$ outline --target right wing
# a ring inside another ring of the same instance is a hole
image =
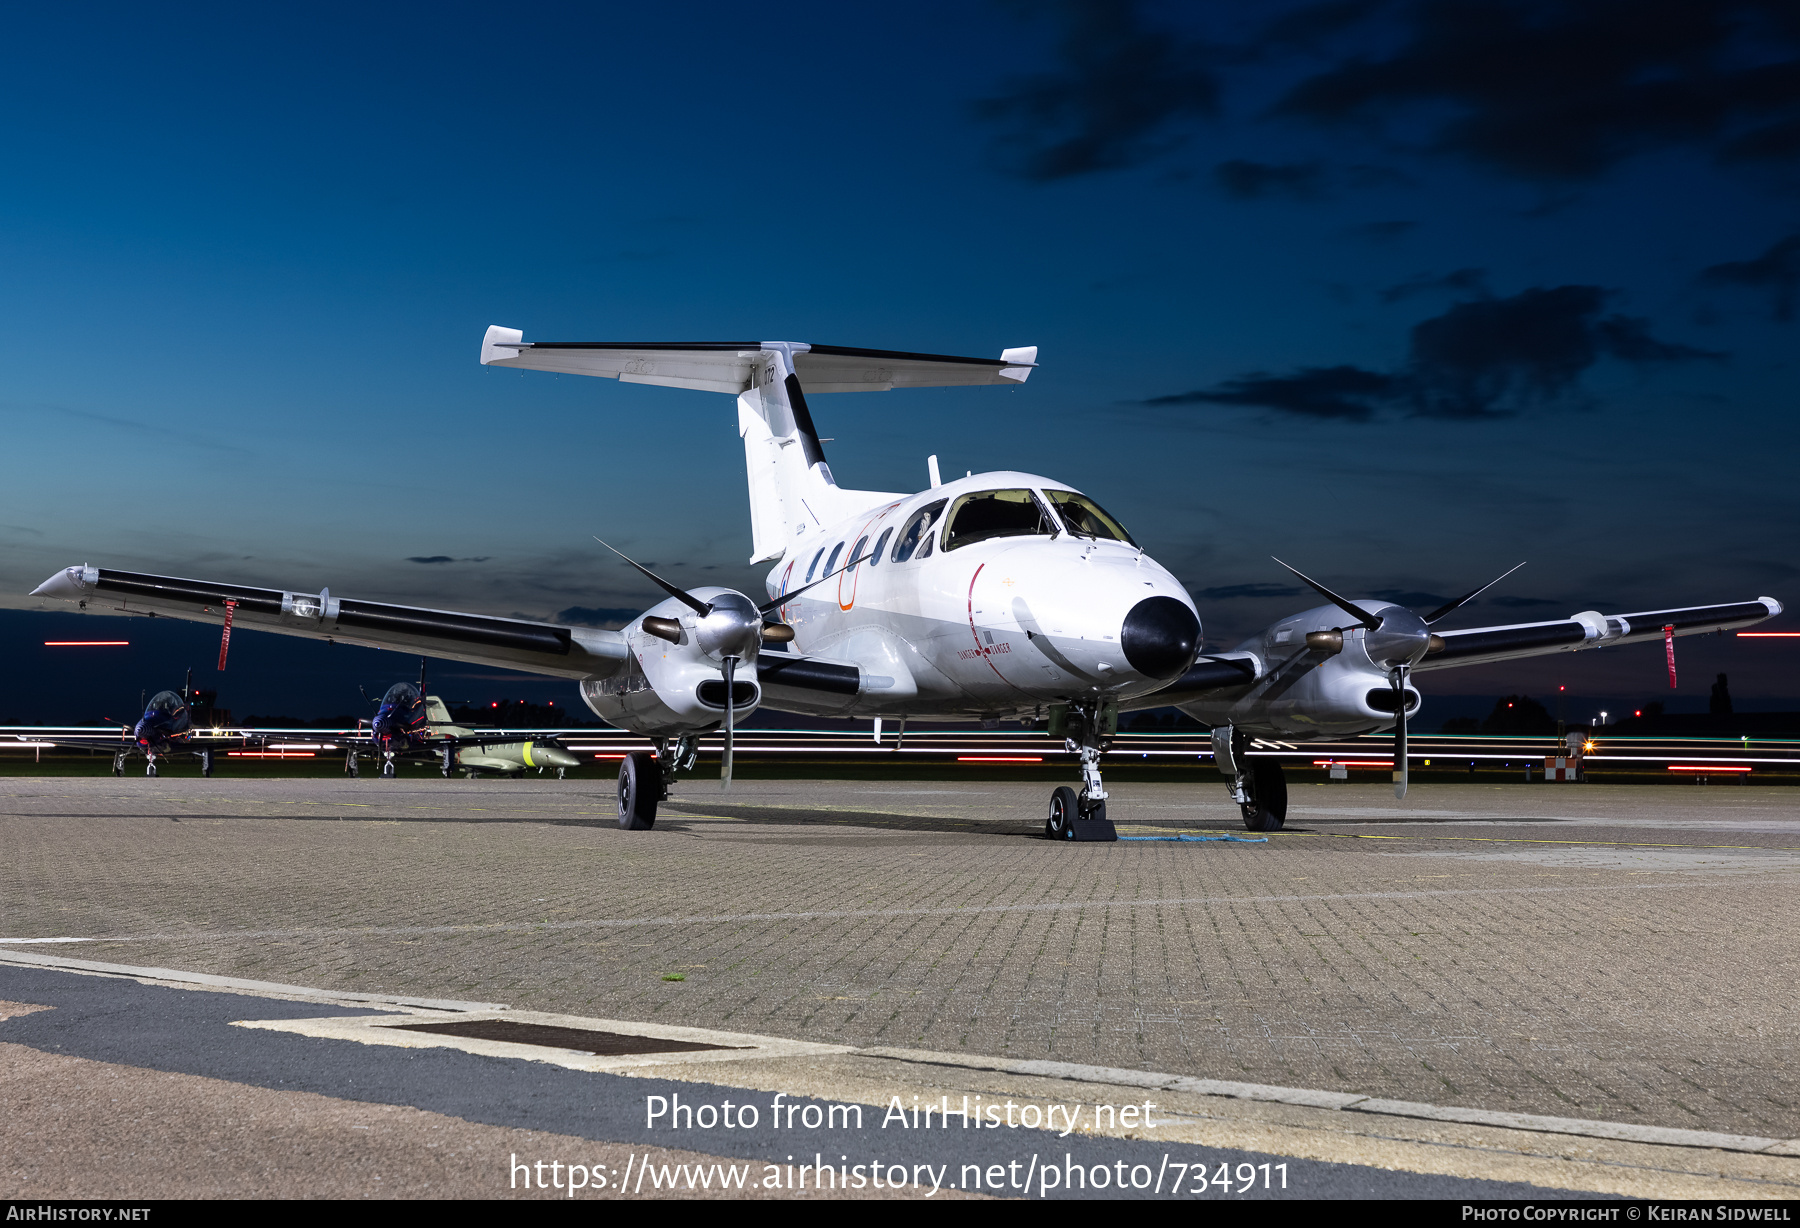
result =
[[[1445,646],[1440,650],[1431,651],[1413,667],[1414,672],[1515,659],[1552,653],[1663,639],[1671,626],[1677,636],[1701,634],[1751,625],[1783,612],[1779,600],[1762,596],[1754,602],[1610,615],[1589,610],[1558,621],[1489,627],[1436,633]]]
[[[523,620],[401,606],[331,596],[329,589],[313,594],[112,570],[83,565],[63,569],[32,591],[32,595],[77,602],[96,613],[165,616],[223,626],[227,600],[234,603],[233,626],[413,653],[557,677],[583,679],[610,677],[630,655],[620,632]]]

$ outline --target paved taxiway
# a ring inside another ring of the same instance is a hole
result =
[[[1800,1137],[1800,1092],[1791,1073],[1800,793],[1756,787],[1421,786],[1401,805],[1381,785],[1296,788],[1290,829],[1266,843],[1054,845],[1037,838],[1044,786],[991,783],[743,782],[727,800],[708,781],[686,785],[652,833],[618,832],[605,783],[164,780],[13,779],[0,784],[0,938],[89,938],[0,949],[375,994],[476,1000],[528,1010],[765,1034],[863,1050],[782,1070],[779,1059],[683,1072],[679,1077],[880,1103],[880,1088],[1030,1093],[1034,1076],[955,1066],[956,1056],[1084,1064],[1444,1105],[1788,1140]],[[1526,1145],[1527,1134],[1481,1126],[1341,1124],[1355,1113],[1193,1096],[1187,1140],[1315,1159],[1595,1190],[1800,1190],[1800,1160],[1589,1139]],[[0,969],[0,1000],[49,1007],[0,1023],[0,1042],[38,1053],[40,1091],[140,1080],[118,1104],[148,1104],[147,1070],[197,1081],[182,1096],[220,1095],[236,1084],[317,1097],[318,1130],[349,1137],[343,1106],[367,1100],[335,1077],[292,1078],[327,1039],[260,1038],[269,1056],[223,1070],[175,1060],[176,1036],[55,1051],[50,1019],[100,1018],[125,1032],[126,1006],[47,1000],[66,982],[175,995],[235,1021],[258,1017],[237,996],[35,969]],[[1119,785],[1113,811],[1128,833],[1232,829],[1233,810],[1214,780],[1197,785]],[[556,1115],[486,1118],[413,1089],[373,1097],[440,1129],[534,1130],[625,1145],[640,1140]],[[476,1059],[436,1049],[400,1051],[408,1064]],[[467,1193],[447,1164],[432,1191]],[[107,1106],[84,1094],[81,1113],[106,1119]],[[882,1056],[930,1049],[928,1063]]]

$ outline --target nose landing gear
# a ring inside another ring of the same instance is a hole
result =
[[[1269,832],[1281,830],[1284,824],[1287,805],[1287,790],[1283,771],[1278,761],[1266,758],[1253,759],[1248,756],[1249,737],[1240,729],[1230,726],[1218,726],[1212,732],[1215,762],[1221,772],[1232,778],[1228,787],[1234,800],[1239,804],[1245,827],[1252,831]]]
[[[1083,786],[1079,794],[1065,785],[1053,791],[1045,828],[1046,837],[1055,840],[1110,842],[1118,839],[1115,825],[1107,819],[1107,797],[1099,767],[1099,758],[1117,731],[1117,708],[1097,702],[1072,703],[1065,709],[1053,709],[1048,733],[1053,737],[1062,735],[1066,749],[1079,754]]]

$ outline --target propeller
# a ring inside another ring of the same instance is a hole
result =
[[[711,602],[704,601],[659,576],[596,536],[595,540],[694,612],[697,618],[693,640],[703,653],[719,660],[726,691],[723,755],[721,762],[722,791],[729,791],[732,774],[735,728],[735,673],[738,665],[753,654],[763,641],[788,642],[794,638],[793,627],[770,618],[773,612],[802,593],[833,578],[873,556],[859,555],[817,580],[759,605],[734,591],[720,594]],[[647,615],[640,623],[645,632],[672,643],[680,642],[684,628],[679,620]]]
[[[1276,557],[1278,564],[1350,615],[1364,631],[1363,646],[1370,660],[1378,666],[1386,666],[1395,704],[1393,783],[1397,800],[1406,797],[1409,780],[1407,741],[1407,677],[1414,663],[1425,653],[1441,647],[1443,642],[1429,630],[1431,626],[1523,567],[1525,562],[1423,616],[1399,606],[1391,606],[1378,615],[1370,614]],[[1307,647],[1330,652],[1341,651],[1347,626],[1328,631],[1307,633]]]

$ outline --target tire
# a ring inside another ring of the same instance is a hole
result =
[[[153,762],[147,763],[146,774],[147,777],[154,778],[158,776],[158,770],[157,765]]]
[[[1079,817],[1085,820],[1094,820],[1105,821],[1107,817],[1107,804],[1105,799],[1081,809]]]
[[[1287,789],[1283,772],[1280,764],[1262,759],[1251,764],[1251,801],[1240,806],[1246,830],[1269,832],[1282,830],[1287,807]]]
[[[618,781],[618,821],[620,829],[639,831],[653,829],[657,807],[661,791],[661,770],[654,755],[645,751],[629,753],[621,763]]]
[[[1073,821],[1079,814],[1077,795],[1074,790],[1066,785],[1053,790],[1045,827],[1046,838],[1054,840],[1073,840],[1075,835]]]
[[[386,779],[391,779],[395,777],[397,773],[396,766],[391,760],[383,764],[381,772],[381,776]]]

